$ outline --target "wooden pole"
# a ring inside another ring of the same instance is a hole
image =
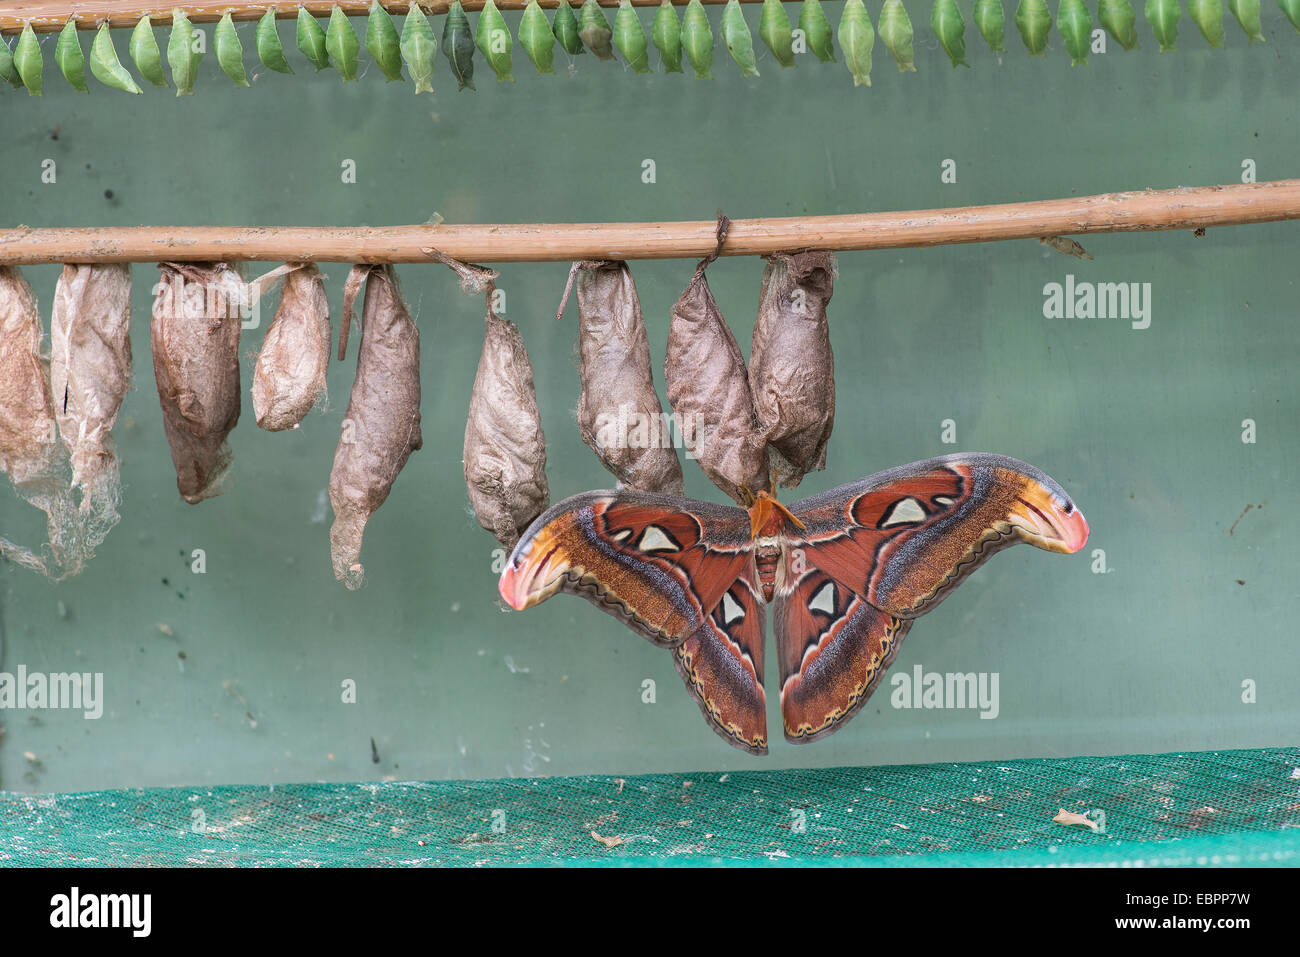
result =
[[[69,19],[74,19],[81,30],[97,29],[105,20],[114,28],[131,28],[147,14],[155,26],[170,24],[172,10],[180,7],[194,23],[215,23],[228,11],[234,20],[258,20],[269,9],[275,9],[278,19],[296,18],[299,5],[315,16],[327,19],[336,4],[349,16],[365,16],[372,0],[305,0],[301,3],[273,2],[167,2],[163,0],[37,0],[37,2],[0,2],[0,33],[18,33],[28,21],[36,32],[58,32]],[[421,9],[431,14],[445,14],[451,0],[421,0]],[[409,1],[383,0],[382,4],[392,15],[404,15],[409,9]],[[523,10],[528,0],[496,0],[497,8],[505,10]],[[480,10],[485,0],[461,0],[465,10]],[[635,6],[658,6],[661,0],[629,0]],[[539,0],[542,8],[555,9],[561,0]],[[597,0],[602,7],[617,7],[620,0]],[[701,0],[706,4],[722,4],[727,0]],[[581,5],[581,0],[569,0],[575,8]],[[689,0],[672,0],[674,4],[683,5]],[[743,3],[756,3],[762,0],[739,0]]]
[[[676,222],[507,225],[419,225],[376,227],[164,227],[14,228],[0,230],[0,265],[181,261],[307,261],[355,263],[429,263],[428,247],[462,261],[505,263],[618,259],[637,260],[705,257],[715,246],[714,221]],[[1114,193],[1054,200],[934,210],[765,219],[733,220],[722,256],[760,255],[806,249],[842,251],[918,247],[1098,233],[1191,229],[1300,219],[1300,178],[1265,183]]]

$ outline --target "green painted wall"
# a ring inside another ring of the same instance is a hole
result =
[[[1088,551],[1069,558],[1023,548],[998,556],[912,631],[893,670],[998,672],[1001,713],[893,709],[887,687],[839,734],[807,747],[779,741],[775,677],[768,674],[772,755],[756,760],[728,747],[707,729],[665,654],[579,600],[565,596],[521,615],[498,608],[492,539],[469,514],[460,468],[464,417],[481,339],[482,300],[462,295],[443,266],[405,266],[399,272],[421,333],[425,449],[415,454],[365,536],[366,588],[349,594],[330,575],[326,486],[354,366],[333,366],[328,407],[293,434],[265,434],[246,416],[233,435],[235,488],[195,508],[177,496],[150,368],[147,321],[156,269],[136,265],[133,338],[138,371],[116,432],[124,465],[124,519],[80,578],[55,586],[13,566],[0,567],[4,669],[103,671],[107,710],[97,722],[67,711],[0,714],[0,788],[38,792],[144,785],[437,778],[918,762],[1293,744],[1300,720],[1294,492],[1299,465],[1296,313],[1300,226],[1290,223],[1189,233],[1099,236],[1085,241],[1096,261],[1079,262],[1031,242],[842,255],[831,313],[840,406],[826,470],[804,481],[808,495],[893,465],[957,450],[1005,452],[1043,467],[1070,491],[1093,525]],[[76,94],[57,74],[46,38],[46,96],[0,93],[0,225],[420,223],[437,211],[449,223],[688,219],[925,208],[1237,181],[1248,158],[1262,180],[1300,175],[1295,85],[1300,39],[1272,5],[1265,12],[1266,45],[1251,48],[1229,20],[1227,50],[1210,52],[1186,19],[1179,53],[1161,56],[1143,21],[1139,51],[1106,53],[1073,70],[1054,32],[1047,59],[1027,58],[1011,25],[1001,65],[968,25],[969,72],[951,69],[916,6],[918,74],[899,75],[878,43],[874,87],[855,90],[842,64],[817,64],[810,54],[783,72],[760,45],[761,80],[743,81],[718,40],[714,81],[634,74],[585,54],[567,75],[539,78],[517,48],[515,85],[498,85],[480,60],[477,93],[456,94],[446,60],[438,61],[435,97],[384,83],[374,64],[357,85],[312,69],[290,48],[298,76],[265,75],[238,92],[207,57],[195,96]],[[555,322],[565,265],[506,266],[507,315],[521,326],[537,374],[554,498],[612,483],[576,433],[575,317]],[[1152,323],[1043,318],[1043,287],[1070,274],[1080,281],[1151,283]],[[633,264],[657,362],[661,362],[669,307],[689,279],[693,261]],[[721,260],[709,272],[714,293],[745,349],[757,303],[761,261]],[[31,543],[41,525],[6,485],[0,492],[0,534]],[[57,266],[27,269],[47,319]],[[326,265],[336,322],[346,264]],[[264,328],[244,333],[245,388]],[[721,497],[688,463],[688,495]],[[940,422],[955,419],[958,445],[940,443]],[[357,681],[358,703],[340,703],[340,682]],[[207,574],[190,574],[189,553],[205,550]],[[1110,573],[1093,574],[1092,548],[1104,549]],[[657,681],[657,704],[641,703],[643,680]],[[940,183],[943,160],[956,160],[957,183]],[[40,182],[44,159],[57,162],[57,183]],[[1242,444],[1244,418],[1257,422],[1258,442]],[[656,160],[657,183],[640,181],[645,158]],[[1257,682],[1257,703],[1242,703],[1244,680]],[[340,182],[346,159],[356,161],[356,184]],[[252,66],[251,26],[239,28]]]

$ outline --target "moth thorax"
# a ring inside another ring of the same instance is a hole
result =
[[[755,540],[754,556],[758,582],[761,588],[764,602],[770,603],[774,594],[780,561],[781,551],[779,540],[773,536],[764,536]]]

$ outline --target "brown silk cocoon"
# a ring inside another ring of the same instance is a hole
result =
[[[325,394],[331,335],[329,308],[322,275],[316,265],[305,263],[292,266],[284,277],[280,302],[266,335],[255,367],[252,394],[256,422],[261,428],[272,431],[298,428],[301,421]]]
[[[685,421],[692,416],[695,438],[694,456],[711,481],[744,507],[750,503],[741,488],[751,491],[770,490],[765,441],[756,416],[744,359],[713,298],[702,266],[672,309],[665,366],[668,398],[675,412]]]
[[[825,251],[770,256],[763,277],[758,317],[754,329],[748,374],[756,412],[771,451],[771,466],[782,486],[797,487],[806,472],[823,469],[833,424],[835,404],[834,371],[826,307],[831,298],[836,265],[834,255]]]
[[[520,334],[515,324],[496,315],[489,306],[484,340],[471,397],[463,450],[464,473],[470,502],[479,521],[506,549],[512,549],[523,532],[548,505],[549,491],[545,472],[546,448],[535,391],[532,368]]]
[[[131,277],[129,264],[66,264],[56,287],[51,326],[52,353],[51,370],[53,400],[60,433],[71,460],[73,486],[81,491],[82,546],[87,560],[119,519],[120,470],[111,433],[131,380],[132,356],[129,334]]]
[[[235,270],[225,263],[161,263],[162,281],[152,310],[151,333],[155,377],[180,494],[191,505],[224,492],[232,456],[226,439],[237,423],[241,408],[238,355],[244,284]]]
[[[79,566],[75,556],[76,515],[65,474],[67,458],[57,434],[55,408],[52,401],[49,364],[40,351],[42,334],[36,300],[31,288],[18,269],[0,266],[0,471],[6,472],[21,497],[47,514],[50,560],[0,537],[0,555],[56,578],[60,566]]]
[[[684,482],[680,463],[654,386],[649,344],[637,291],[626,262],[575,263],[579,324],[578,352],[581,387],[577,416],[582,438],[623,487],[641,491],[684,495]]]
[[[370,517],[384,502],[411,452],[422,447],[420,407],[419,336],[391,266],[355,266],[348,279],[343,318],[344,331],[352,320],[350,304],[363,276],[366,284],[356,373],[330,477],[329,494],[335,517],[330,533],[332,563],[336,578],[350,589],[359,588],[365,572],[359,561],[365,527]]]

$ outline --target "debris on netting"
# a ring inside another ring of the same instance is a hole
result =
[[[834,365],[826,309],[832,295],[837,262],[832,252],[804,252],[769,256],[763,277],[758,316],[754,328],[749,367],[749,379],[755,410],[771,455],[770,466],[782,486],[795,488],[807,472],[824,469],[827,445],[833,426],[835,406]]]
[[[365,528],[372,514],[383,504],[412,451],[422,448],[420,407],[419,336],[391,266],[354,265],[346,282],[340,339],[340,359],[344,358],[355,298],[363,281],[365,285],[357,368],[330,477],[329,495],[335,518],[330,531],[332,565],[336,578],[353,591],[361,586],[365,571],[359,560]]]
[[[160,263],[161,279],[152,312],[151,337],[155,377],[180,495],[192,505],[225,492],[232,456],[226,439],[238,421],[241,406],[238,350],[246,289],[238,272],[227,263]]]
[[[310,263],[292,263],[280,267],[257,280],[258,295],[269,281],[283,274],[280,303],[266,335],[256,363],[252,388],[253,405],[257,424],[268,431],[296,429],[307,414],[325,395],[331,332],[328,302],[324,286],[324,278],[317,267]]]
[[[568,284],[576,283],[579,318],[578,354],[581,391],[576,417],[583,440],[618,480],[619,486],[641,491],[684,495],[683,473],[653,381],[650,347],[637,291],[626,261],[583,261],[572,264]],[[688,423],[678,422],[684,441],[693,442]]]
[[[668,400],[680,420],[695,423],[695,459],[713,483],[737,502],[748,507],[749,493],[770,489],[766,441],[756,415],[744,358],[712,295],[704,272],[722,248],[729,223],[723,216],[720,220],[718,249],[699,264],[684,293],[672,307],[665,363]]]
[[[484,294],[487,303],[484,340],[471,396],[463,447],[463,464],[468,496],[479,523],[507,549],[513,549],[521,534],[549,504],[549,489],[545,473],[546,449],[530,361],[517,325],[499,316],[493,307],[496,273],[486,268],[453,260],[427,248],[425,252],[457,272],[463,292]]]
[[[0,472],[6,473],[20,497],[46,514],[48,543],[37,552],[0,538],[0,556],[56,579],[75,572],[79,566],[76,551],[77,520],[73,498],[66,476],[68,454],[59,440],[51,387],[49,362],[41,350],[42,333],[36,299],[30,286],[17,268],[0,266]]]
[[[70,456],[73,489],[80,494],[78,548],[80,560],[87,561],[118,521],[121,487],[119,463],[111,433],[131,381],[132,355],[129,335],[131,276],[129,264],[68,264],[64,268],[56,286],[51,325],[51,383],[55,414],[64,446]]]
[[[1064,809],[1059,809],[1057,815],[1052,819],[1054,823],[1070,826],[1073,825],[1085,826],[1095,832],[1099,830],[1100,826],[1098,822],[1084,815],[1068,811]]]

